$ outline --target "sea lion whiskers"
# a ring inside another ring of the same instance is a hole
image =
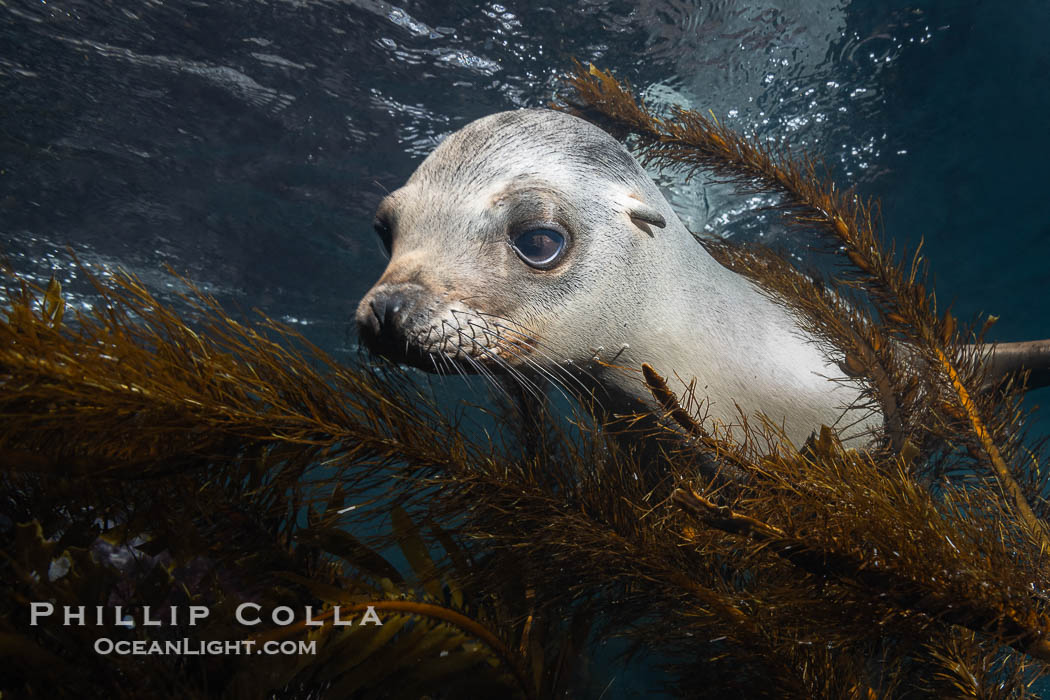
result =
[[[505,359],[488,347],[478,342],[475,338],[471,337],[470,340],[473,346],[487,357],[491,359],[493,363],[503,368],[531,395],[538,400],[542,400],[542,393],[538,386],[509,363]],[[462,338],[465,334],[460,324],[451,328]],[[469,358],[469,354],[464,355]]]
[[[463,348],[462,343],[457,343],[457,352],[455,359],[467,362],[484,379],[492,384],[494,388],[506,394],[505,390],[499,384],[496,380],[494,374],[490,368],[469,352],[462,352]],[[458,334],[460,340],[465,339],[460,325],[454,326],[443,319],[442,324],[447,326],[453,331]],[[484,352],[485,348],[478,343],[474,338],[469,338],[470,345],[480,351]],[[498,365],[501,361],[497,355],[492,356]]]
[[[496,379],[490,369],[473,357],[469,355],[465,355],[465,360],[476,370],[476,374],[481,376],[485,382],[489,384],[495,391],[502,395],[509,401],[513,402],[513,398],[507,390]]]
[[[506,356],[514,358],[523,365],[535,370],[549,379],[554,386],[565,395],[562,383],[558,377],[530,357],[531,353],[536,351],[536,344],[529,333],[524,333],[499,324],[494,324],[486,318],[477,319],[468,317],[465,322],[458,321],[457,310],[451,310],[452,315],[457,318],[458,326],[453,328],[462,336],[464,324],[469,328],[471,345],[514,378],[529,394],[538,399],[542,399],[542,391],[539,386],[511,364]],[[489,371],[486,366],[467,355],[476,367]],[[498,331],[502,328],[514,334],[517,338],[508,338]],[[488,316],[499,318],[493,315],[474,311],[469,316]],[[477,340],[477,332],[481,333],[487,342],[482,343]],[[493,325],[497,326],[497,330],[493,330]],[[555,364],[556,369],[562,369]]]
[[[454,324],[449,323],[445,318],[441,322],[445,331],[442,335],[442,343],[441,352],[431,354],[441,358],[443,362],[454,368],[458,375],[465,377],[467,376],[460,362],[465,362],[487,382],[509,399],[511,398],[504,388],[496,380],[491,369],[481,362],[470,352],[466,352],[462,340],[468,340],[471,347],[483,352],[487,352],[485,348],[473,338],[466,338],[460,323]],[[454,356],[450,357],[445,346],[453,334],[457,336],[456,351]],[[502,362],[498,355],[492,354],[491,359],[498,364]],[[431,333],[436,329],[432,328],[427,333]]]
[[[564,398],[569,399],[569,389],[564,383],[562,378],[555,374],[531,357],[533,351],[548,359],[544,352],[532,348],[529,354],[521,354],[516,344],[502,345],[503,352],[518,360],[523,365],[544,376]],[[566,378],[576,381],[582,389],[587,389],[577,378],[557,365],[552,363],[555,369],[564,373]],[[494,332],[484,327],[481,332],[488,333]],[[509,363],[504,361],[505,366],[510,367]],[[497,341],[502,339],[497,336]]]
[[[514,399],[506,389],[496,378],[492,369],[469,352],[462,352],[463,348],[462,343],[457,343],[456,349],[457,353],[454,358],[449,356],[446,352],[430,353],[436,372],[443,373],[437,368],[434,358],[440,359],[444,365],[453,368],[456,373],[465,378],[468,376],[457,361],[466,363],[499,393],[513,403]],[[535,397],[539,397],[539,388],[527,378],[522,375],[506,362],[500,355],[481,344],[474,338],[466,338],[462,329],[443,320],[442,323],[461,340],[469,340],[472,346],[498,366],[506,370],[509,374],[516,375],[514,379]],[[450,339],[446,336],[442,342],[446,342]],[[486,333],[492,333],[486,329],[481,329]]]
[[[536,384],[508,365],[504,365],[510,375],[514,377],[516,384],[531,397],[536,400],[542,402],[543,398],[542,392]],[[513,402],[513,399],[504,387],[500,386],[500,391],[509,399]],[[498,362],[503,361],[498,356],[492,355],[493,361]],[[482,352],[489,353],[488,349],[482,348]]]
[[[450,375],[457,375],[465,378],[467,376],[459,365],[446,355],[442,353],[430,353],[431,358],[436,358],[441,361],[441,363],[444,368],[439,374]]]
[[[477,310],[476,315],[483,318],[488,326],[498,328],[496,335],[507,351],[515,351],[515,356],[523,360],[533,353],[537,354],[550,361],[553,367],[562,370],[558,360],[554,355],[542,352],[542,350],[552,350],[549,345],[544,343],[542,335],[506,317]],[[522,353],[520,348],[525,348],[528,352]],[[499,333],[503,330],[507,333]],[[509,341],[510,345],[506,345]]]
[[[516,354],[515,357],[543,372],[558,386],[570,391],[569,387],[563,383],[561,377],[551,376],[551,369],[544,367],[528,356],[532,354],[537,354],[550,363],[550,368],[564,376],[564,379],[572,381],[583,391],[589,393],[589,388],[578,376],[563,367],[557,358],[545,351],[552,350],[539,338],[543,337],[530,331],[521,331],[498,322],[491,322],[491,325],[523,337],[530,346],[530,354]],[[597,384],[598,380],[584,367],[580,365],[573,365],[576,370],[582,374],[589,380]],[[481,316],[489,317],[517,325],[513,320],[483,312],[477,312]]]
[[[584,383],[577,374],[567,369],[563,364],[567,362],[573,367],[575,371],[596,384],[600,381],[583,365],[574,363],[569,359],[555,357],[551,348],[540,341],[534,340],[529,355],[538,355],[549,362],[549,368],[542,366],[528,355],[517,355],[524,362],[530,362],[540,369],[550,372],[557,372],[566,380],[573,382],[582,390],[589,393],[591,387]]]
[[[475,330],[478,326],[473,321],[474,318],[478,318],[482,325],[486,325],[487,321],[479,316],[477,312],[472,309],[468,311],[454,308],[449,308],[448,312],[455,320],[455,324],[449,323],[447,319],[443,319],[442,323],[447,325],[447,327],[457,332],[459,339],[464,339],[464,326],[471,328],[468,347],[480,347],[487,344],[480,343],[477,339]],[[496,340],[495,347],[497,351],[502,340],[497,332],[495,335]],[[462,350],[465,349],[462,343],[457,343],[458,349]],[[461,320],[460,315],[466,316],[466,321]]]

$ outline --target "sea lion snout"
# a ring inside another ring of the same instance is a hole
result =
[[[368,292],[357,307],[355,319],[362,344],[373,354],[429,372],[443,373],[453,371],[461,374],[494,371],[525,360],[533,349],[527,333],[511,321],[494,314],[480,311],[461,299],[449,298],[448,292],[436,293],[429,286],[411,282],[380,282]]]
[[[412,321],[423,307],[427,292],[421,285],[409,283],[376,285],[362,300],[358,306],[355,317],[360,337],[367,348],[377,354],[386,356],[396,360],[404,361],[405,346],[411,335]]]

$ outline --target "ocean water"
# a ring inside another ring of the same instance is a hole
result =
[[[960,317],[983,310],[1001,315],[997,338],[1050,337],[1046,292],[1050,226],[1042,205],[1049,144],[1046,37],[1050,12],[1045,2],[847,2],[836,0],[581,2],[569,5],[422,2],[396,6],[379,0],[118,2],[15,0],[0,5],[0,243],[25,271],[45,279],[56,269],[68,274],[67,245],[88,261],[119,264],[164,288],[168,263],[232,305],[260,309],[296,324],[334,353],[352,350],[351,310],[386,262],[370,226],[374,208],[445,135],[480,115],[545,103],[572,58],[593,62],[631,80],[654,106],[677,102],[712,111],[732,125],[823,155],[841,183],[882,199],[888,235],[911,248],[923,237],[942,300],[954,300]],[[682,216],[695,230],[768,239],[803,249],[805,235],[780,230],[774,216],[749,212],[751,202],[700,178],[685,184],[674,174],[656,174]]]
[[[940,303],[952,303],[959,318],[986,311],[1001,316],[992,338],[1010,340],[1050,337],[1050,217],[1047,213],[1050,112],[1050,5],[1045,0],[888,2],[839,0],[490,2],[386,2],[382,0],[120,0],[5,0],[0,6],[0,248],[22,273],[43,282],[56,273],[75,304],[88,308],[94,300],[70,263],[67,247],[89,263],[123,266],[167,296],[178,287],[164,265],[188,276],[231,309],[258,309],[292,324],[337,358],[357,358],[352,310],[386,263],[371,228],[374,209],[444,136],[477,117],[501,110],[544,105],[573,58],[612,70],[638,87],[655,107],[677,102],[713,112],[733,126],[822,155],[840,183],[881,200],[887,234],[906,248],[924,241]],[[804,254],[808,243],[803,232],[785,230],[760,204],[700,177],[687,183],[676,173],[654,173],[683,219],[696,231],[769,241]],[[1045,415],[1031,424],[1034,435],[1050,435],[1050,422]]]

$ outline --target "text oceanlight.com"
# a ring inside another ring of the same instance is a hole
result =
[[[295,640],[258,642],[254,640],[212,641],[193,640],[189,639],[161,641],[135,640],[113,640],[105,636],[96,640],[94,646],[95,652],[101,655],[115,654],[120,655],[227,655],[256,654],[277,655],[316,654],[316,640]]]
[[[195,627],[211,615],[209,608],[201,605],[160,607],[136,606],[134,616],[122,606],[56,606],[50,602],[30,602],[30,625],[55,624],[62,626],[89,626],[126,628]],[[102,655],[161,655],[316,654],[316,640],[204,640],[187,637],[164,640],[136,639],[119,639],[103,636],[95,640],[94,651]],[[251,602],[238,605],[233,614],[235,623],[248,627],[269,623],[281,627],[297,624],[309,629],[322,627],[379,626],[383,624],[373,605],[362,604],[345,607],[335,606],[316,613],[309,605],[298,611],[287,605],[268,609]]]

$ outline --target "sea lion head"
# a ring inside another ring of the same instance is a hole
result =
[[[362,340],[372,351],[425,370],[478,372],[535,369],[549,373],[552,365],[583,363],[626,344],[632,317],[640,312],[638,288],[645,285],[646,258],[654,261],[653,240],[675,215],[645,172],[623,146],[600,129],[576,117],[549,110],[520,110],[483,117],[446,138],[422,163],[404,186],[387,196],[378,207],[374,225],[390,254],[389,266],[357,307],[356,320]]]

